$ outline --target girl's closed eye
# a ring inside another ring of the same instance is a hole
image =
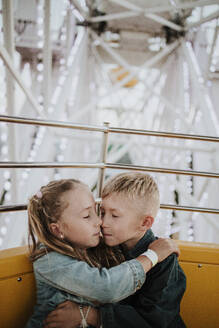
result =
[[[114,218],[117,218],[118,216],[119,215],[112,214],[113,219]]]

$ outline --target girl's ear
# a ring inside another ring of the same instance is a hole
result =
[[[57,237],[60,237],[61,233],[62,235],[59,224],[57,223],[51,223],[49,226],[49,228],[52,234],[53,234]]]
[[[154,218],[150,216],[144,216],[144,217],[141,223],[141,230],[144,231],[148,231],[146,230],[150,229],[154,222]]]

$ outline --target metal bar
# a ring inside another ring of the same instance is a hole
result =
[[[163,25],[169,26],[171,28],[178,31],[182,31],[183,29],[181,26],[174,23],[166,19],[165,18],[152,13],[147,13],[147,9],[146,8],[144,9],[129,2],[130,1],[122,0],[110,0],[110,1],[115,3],[130,10],[139,12],[140,13],[144,13],[145,17],[155,21]]]
[[[106,163],[105,166],[106,168],[117,169],[131,170],[138,171],[143,171],[160,173],[169,174],[184,175],[193,176],[197,176],[211,178],[219,178],[219,173],[208,172],[198,171],[183,170],[175,169],[171,169],[154,167],[140,166],[134,165],[122,164]]]
[[[195,140],[211,142],[219,142],[219,137],[204,136],[200,135],[184,134],[167,132],[155,131],[145,130],[137,129],[133,129],[119,128],[109,127],[109,132],[114,133],[129,134],[140,135],[144,135],[169,138],[174,138],[191,140]]]
[[[146,13],[145,16],[147,18],[157,22],[162,25],[167,26],[168,26],[172,29],[178,31],[183,31],[184,29],[183,27],[172,22],[162,17],[155,14],[149,13],[151,14]]]
[[[28,89],[27,88],[24,83],[20,77],[18,72],[14,67],[13,63],[6,49],[0,44],[0,55],[2,58],[6,66],[16,81],[23,91],[31,105],[32,105],[37,114],[43,117],[44,116],[40,108],[31,91]]]
[[[208,74],[211,73],[210,70],[212,59],[212,55],[213,57],[214,50],[216,43],[218,35],[219,30],[219,26],[216,24],[214,31],[213,41],[212,42],[210,51],[208,59],[208,67],[207,72]]]
[[[7,51],[9,56],[12,63],[14,65],[15,44],[14,43],[14,21],[13,12],[14,14],[13,1],[11,0],[2,0],[3,22],[3,27],[4,37],[4,45]],[[6,84],[7,94],[6,92],[7,100],[7,114],[14,115],[15,111],[15,85],[13,77],[10,72],[6,69]],[[17,126],[8,125],[8,134],[9,156],[9,160],[12,161],[18,160],[17,155],[17,151],[20,145],[19,146],[16,136],[16,132]],[[11,183],[13,184],[13,188],[11,191],[11,195],[12,201],[16,201],[17,197],[17,175],[16,171],[11,171]]]
[[[44,37],[43,58],[43,64],[44,68],[43,73],[43,85],[44,105],[44,110],[45,114],[48,114],[49,103],[50,99],[51,79],[52,54],[51,49],[50,27],[51,25],[51,0],[48,0],[44,2]]]
[[[120,55],[111,47],[100,37],[99,38],[95,32],[90,33],[93,35],[95,39],[99,41],[101,46],[115,59],[118,64],[126,68],[128,72],[130,72],[127,76],[120,81],[116,83],[112,89],[113,92],[120,88],[130,81],[132,78],[137,76],[139,82],[143,83],[147,89],[160,99],[161,99],[164,104],[175,113],[173,114],[176,115],[186,124],[188,129],[190,129],[191,125],[187,123],[187,119],[188,118],[179,113],[183,112],[181,108],[177,108],[178,110],[176,113],[176,107],[172,105],[168,99],[161,95],[144,80],[139,76],[141,69],[152,66],[156,62],[160,61],[161,57],[167,56],[167,52],[169,53],[175,49],[179,44],[178,40],[172,44],[166,47],[160,52],[151,59],[147,60],[140,68],[134,68],[129,65],[125,59]],[[102,96],[101,97],[102,100],[107,94],[108,98],[111,92],[107,92],[109,93]]]
[[[212,13],[213,14],[207,15],[207,16],[200,19],[199,21],[192,23],[186,25],[185,28],[187,30],[194,27],[198,26],[208,21],[215,19],[219,17],[219,10],[216,11]]]
[[[196,212],[212,214],[219,214],[219,209],[209,208],[196,207],[182,206],[170,204],[161,204],[160,207],[161,209],[168,210],[175,210],[191,212]],[[12,205],[0,206],[0,213],[3,212],[22,211],[27,210],[27,205],[25,204],[19,204],[17,205]],[[97,200],[99,203],[99,198]]]
[[[128,83],[132,78],[138,76],[141,72],[142,69],[151,67],[161,60],[163,58],[170,54],[170,53],[178,47],[180,41],[176,41],[166,47],[157,54],[151,58],[145,61],[143,65],[142,65],[137,69],[134,68],[129,65],[125,59],[124,59],[111,47],[100,37],[94,32],[92,30],[92,35],[94,39],[98,40],[103,49],[111,55],[118,63],[120,65],[126,69],[130,72],[127,77],[126,77],[121,81],[118,84],[118,86],[124,86],[124,84]],[[143,79],[141,83],[144,83]]]
[[[148,7],[148,8],[132,7],[122,6],[129,9],[131,9],[130,10],[118,13],[109,14],[93,17],[87,20],[93,22],[109,21],[107,20],[119,19],[138,16],[145,13],[145,14],[150,13],[157,13],[173,11],[173,6],[169,5],[158,5],[160,6]],[[208,5],[218,4],[218,0],[211,1],[209,0],[196,0],[198,1],[193,1],[185,3],[185,2],[181,3],[177,3],[174,9],[175,10],[187,9],[197,7],[210,6]],[[111,2],[115,2],[116,1],[110,0]]]
[[[186,211],[191,212],[209,213],[215,214],[219,214],[219,209],[209,208],[195,207],[183,206],[168,204],[161,204],[160,207],[161,209],[172,210]]]
[[[56,162],[58,163],[50,162],[0,162],[0,168],[105,168],[104,163],[79,163],[65,162],[67,163],[61,162]]]
[[[170,5],[159,5],[161,6],[156,5],[153,7],[144,8],[133,5],[123,0],[123,4],[122,4],[121,0],[108,0],[110,1],[119,4],[119,5],[129,9],[135,11],[139,12],[141,10],[147,12],[161,12],[172,11],[173,9],[174,8]],[[196,0],[198,1],[185,2],[181,3],[177,3],[175,7],[176,11],[178,9],[187,9],[191,8],[207,6],[215,4],[218,4],[218,0]]]
[[[126,8],[130,10],[142,12],[141,11],[144,9],[140,7],[135,5],[135,4],[128,2],[130,1],[122,0],[109,0],[109,1],[118,5]]]
[[[169,138],[183,139],[190,140],[194,140],[210,142],[219,142],[219,137],[214,137],[201,135],[185,134],[167,132],[138,129],[117,128],[111,127],[103,127],[99,126],[89,125],[60,121],[47,120],[19,117],[0,115],[0,121],[4,122],[13,123],[33,125],[45,126],[61,128],[65,128],[83,130],[89,131],[104,132],[108,131],[112,133],[127,134],[137,135],[150,136]]]
[[[190,1],[179,3],[176,4],[176,9],[187,9],[191,8],[207,6],[215,4],[218,4],[218,0],[198,0],[196,1]],[[166,7],[166,10],[164,11],[168,11],[174,8],[172,6],[161,6],[160,10],[164,10],[165,8]]]
[[[92,125],[88,125],[73,123],[57,121],[49,120],[34,119],[21,117],[16,117],[0,115],[0,121],[12,123],[35,125],[52,127],[61,128],[65,128],[83,130],[90,131],[105,132],[107,129],[105,127],[101,127]]]
[[[99,97],[99,101],[100,100],[104,99],[107,95],[108,98],[111,94],[112,95],[129,81],[135,76],[136,76],[140,73],[142,68],[148,67],[152,65],[152,60],[146,61],[144,65],[137,69],[133,68],[116,52],[100,38],[97,35],[97,34],[92,31],[90,34],[94,36],[94,39],[100,41],[100,45],[122,66],[121,62],[125,63],[125,68],[131,73],[129,74],[123,79],[115,83],[115,85],[109,90],[106,93]],[[142,79],[138,76],[138,80],[145,85],[148,90],[151,90],[151,92],[161,99],[162,99],[163,103],[175,113],[178,116],[184,121],[184,117],[179,113],[181,112],[179,108],[178,107],[179,110],[177,114],[176,113],[176,108],[172,105],[169,103],[170,102],[159,95],[161,94],[159,94]],[[162,58],[159,56],[167,56],[167,54],[174,50],[173,49],[172,47],[176,48],[179,44],[177,40],[176,42],[175,42],[169,46],[165,47],[160,53],[154,56],[153,60],[155,61],[155,57],[156,58],[156,62],[160,60]],[[94,103],[92,102],[86,106],[79,111],[85,111],[91,107]],[[154,65],[156,63],[154,62],[153,62]],[[190,126],[187,127],[190,128]]]
[[[209,178],[219,178],[219,173],[208,172],[200,171],[182,170],[178,169],[171,169],[155,167],[143,166],[131,165],[125,164],[103,163],[82,163],[76,162],[78,163],[68,162],[56,162],[58,163],[50,162],[0,162],[0,168],[101,168],[106,169],[104,168],[119,169],[139,171],[144,171],[168,174],[186,175],[191,176],[197,176]]]
[[[203,112],[205,118],[208,118],[209,122],[212,124],[211,129],[215,131],[215,134],[219,134],[219,121],[216,112],[216,110],[210,96],[209,91],[206,87],[204,83],[204,79],[202,74],[201,69],[196,56],[193,49],[191,42],[188,42],[182,41],[182,51],[184,52],[185,56],[188,61],[191,71],[192,74],[194,78],[197,82],[196,84],[198,91],[199,92],[201,101],[200,102],[200,107],[202,108]],[[211,119],[210,121],[209,119],[209,115]]]
[[[27,205],[25,204],[20,204],[18,205],[8,205],[0,206],[0,213],[3,212],[21,211],[27,210]]]
[[[72,0],[72,2],[74,6],[79,12],[85,21],[87,18],[88,12],[82,7],[81,2],[76,0]]]
[[[108,136],[109,134],[108,128],[104,133],[101,152],[101,157],[100,159],[105,165],[107,156]],[[98,197],[101,197],[103,183],[104,181],[105,167],[101,168],[100,169],[98,183]],[[109,126],[109,122],[104,122],[104,125],[107,129]]]
[[[121,19],[133,17],[139,16],[142,13],[130,11],[126,11],[124,12],[116,13],[103,15],[99,16],[92,17],[88,19],[88,22],[94,23],[95,22],[108,21],[117,19]]]

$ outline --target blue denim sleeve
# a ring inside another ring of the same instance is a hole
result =
[[[134,259],[123,263],[109,269],[104,268],[100,269],[90,266],[85,262],[76,260],[67,256],[53,252],[52,252],[39,259],[34,263],[34,272],[38,279],[60,290],[79,296],[84,297],[89,300],[101,303],[113,303],[125,298],[132,294],[143,285],[146,276],[143,268],[139,261]]]

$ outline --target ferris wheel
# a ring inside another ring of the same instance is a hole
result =
[[[140,0],[103,0],[23,1],[1,0],[0,31],[0,115],[51,121],[60,121],[104,127],[103,122],[109,122],[108,126],[116,128],[151,131],[148,135],[110,133],[107,150],[107,163],[147,167],[159,184],[162,205],[171,204],[184,207],[184,211],[172,209],[162,209],[154,228],[157,234],[187,240],[216,242],[218,238],[217,202],[219,154],[218,150],[219,124],[218,98],[219,82],[219,5],[218,1],[204,0],[191,1],[171,0],[144,1]],[[102,134],[97,131],[54,129],[48,125],[37,125],[7,124],[7,118],[0,125],[1,143],[1,161],[26,162],[100,162]],[[0,177],[2,184],[1,205],[26,203],[28,196],[42,184],[53,178],[74,176],[85,179],[97,194],[98,171],[91,168],[70,170],[66,168],[40,169],[23,168],[19,170],[11,170],[2,166]],[[26,218],[23,213],[16,213],[16,221],[13,213],[1,213],[0,234],[0,247],[14,246],[24,242]],[[212,209],[213,217],[207,210],[190,212],[185,206]],[[105,173],[106,178],[115,173],[115,169],[109,168]],[[186,175],[190,169],[200,173],[194,175]]]

